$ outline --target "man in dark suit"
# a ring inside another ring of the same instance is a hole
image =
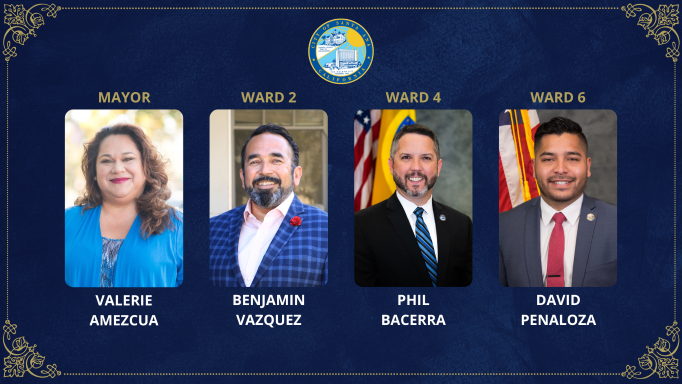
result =
[[[509,211],[501,213],[499,219],[499,279],[503,286],[543,287],[602,287],[615,285],[617,275],[617,206],[584,195],[587,179],[590,175],[591,159],[587,155],[587,141],[578,124],[566,118],[556,117],[538,127],[535,136],[535,159],[533,163],[534,174],[542,195],[526,202]]]
[[[439,175],[442,164],[437,137],[430,129],[422,125],[414,124],[402,128],[394,138],[388,163],[396,185],[396,192],[389,199],[355,213],[355,281],[359,286],[418,287],[467,286],[472,282],[472,223],[469,217],[451,208],[432,200],[432,189]]]

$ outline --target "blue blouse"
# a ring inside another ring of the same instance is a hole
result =
[[[166,229],[163,233],[143,239],[140,233],[140,219],[138,214],[133,223],[118,252],[113,280],[113,287],[175,287],[181,285],[183,278],[183,231],[182,212],[176,211],[179,219],[171,216],[175,228],[171,230]],[[73,287],[99,287],[102,267],[102,237],[99,224],[100,220],[101,206],[82,212],[82,207],[75,206],[65,210],[65,279],[67,284]]]

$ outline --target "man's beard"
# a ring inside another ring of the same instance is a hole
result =
[[[410,174],[406,174],[402,179],[396,175],[394,170],[393,177],[394,181],[397,187],[399,188],[409,196],[416,197],[420,197],[424,195],[428,190],[432,189],[436,182],[438,177],[434,175],[433,179],[430,179],[420,172],[414,172]],[[421,190],[409,189],[407,185],[409,177],[419,177],[423,178],[425,182],[425,186]]]
[[[253,202],[260,207],[269,209],[279,206],[290,194],[293,190],[293,183],[287,188],[283,190],[281,185],[281,181],[279,178],[264,176],[253,181],[251,186],[256,186],[257,182],[268,181],[278,184],[278,188],[261,190],[256,187],[246,187],[245,190]]]

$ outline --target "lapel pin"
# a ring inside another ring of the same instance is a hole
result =
[[[441,221],[446,221],[446,216],[443,214],[441,214],[439,218]]]
[[[594,221],[595,219],[595,215],[591,213],[587,215],[588,222],[589,221]]]
[[[293,226],[300,226],[302,221],[302,219],[298,216],[294,216],[290,221],[290,225]]]

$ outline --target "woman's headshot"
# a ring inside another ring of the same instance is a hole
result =
[[[181,285],[183,278],[183,223],[182,212],[168,203],[172,193],[167,172],[168,158],[162,155],[143,127],[118,118],[97,131],[92,138],[85,138],[81,148],[80,170],[82,177],[75,179],[73,185],[81,188],[72,206],[65,209],[65,277],[67,284],[73,287],[175,287]],[[67,148],[69,139],[67,126]]]

